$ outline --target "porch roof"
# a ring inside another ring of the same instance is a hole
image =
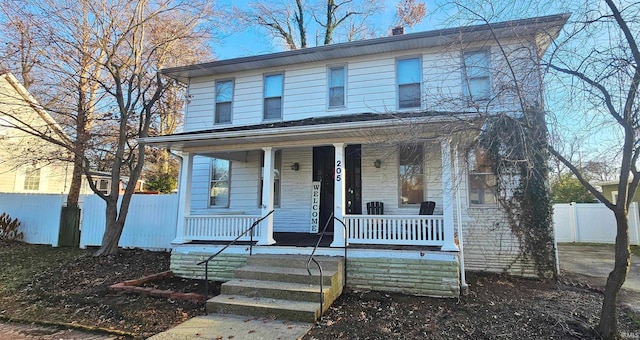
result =
[[[365,142],[375,136],[398,134],[398,128],[407,129],[422,126],[416,133],[423,134],[431,132],[434,137],[450,134],[455,131],[475,126],[480,117],[477,113],[469,112],[450,112],[424,111],[422,112],[383,113],[367,113],[309,118],[297,120],[270,122],[258,124],[241,126],[232,126],[221,128],[186,132],[162,136],[139,138],[138,141],[143,144],[177,150],[195,149],[216,146],[224,146],[239,150],[246,150],[258,147],[262,144],[287,143],[295,142],[295,146],[316,145],[318,140],[326,139],[332,142],[345,142],[352,138]],[[408,131],[403,132],[406,139]]]

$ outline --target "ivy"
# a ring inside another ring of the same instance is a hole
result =
[[[555,277],[555,250],[552,223],[552,210],[551,199],[548,188],[548,167],[547,136],[544,123],[544,114],[541,110],[532,109],[517,117],[506,114],[487,118],[477,145],[486,152],[486,157],[496,178],[496,188],[498,202],[505,212],[512,232],[520,242],[520,256],[526,260],[533,260],[538,276],[544,278]]]

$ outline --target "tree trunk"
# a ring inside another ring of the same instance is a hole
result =
[[[118,195],[116,192],[115,199],[110,195],[106,201],[107,206],[106,209],[106,229],[102,239],[101,246],[94,254],[94,256],[102,256],[114,254],[118,253],[118,245],[124,226],[123,218],[122,221],[118,217],[118,207],[117,203],[118,199]]]
[[[83,164],[83,160],[80,155],[76,154],[74,157],[72,178],[71,179],[71,183],[68,194],[67,205],[69,207],[77,207],[82,184]]]
[[[630,266],[630,253],[628,219],[628,212],[623,211],[627,209],[616,209],[615,214],[617,225],[617,234],[615,244],[615,261],[614,268],[610,273],[607,279],[603,303],[600,317],[600,321],[596,329],[604,339],[616,339],[619,337],[618,330],[617,305],[617,300],[620,290],[626,279]]]

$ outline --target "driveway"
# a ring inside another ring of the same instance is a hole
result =
[[[561,274],[571,273],[585,276],[590,282],[592,286],[599,287],[604,287],[609,272],[613,269],[614,263],[614,245],[608,245],[580,244],[568,243],[562,243],[558,245],[558,251]],[[640,256],[636,255],[632,255],[630,271],[623,286],[623,292],[620,297],[620,302],[624,303],[636,309],[640,308]]]

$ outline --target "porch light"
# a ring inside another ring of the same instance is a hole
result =
[[[294,162],[291,166],[291,170],[296,171],[300,170],[299,169],[299,164],[297,161],[295,164]]]
[[[373,163],[374,167],[376,168],[380,168],[381,166],[381,161],[380,159],[376,159]]]

